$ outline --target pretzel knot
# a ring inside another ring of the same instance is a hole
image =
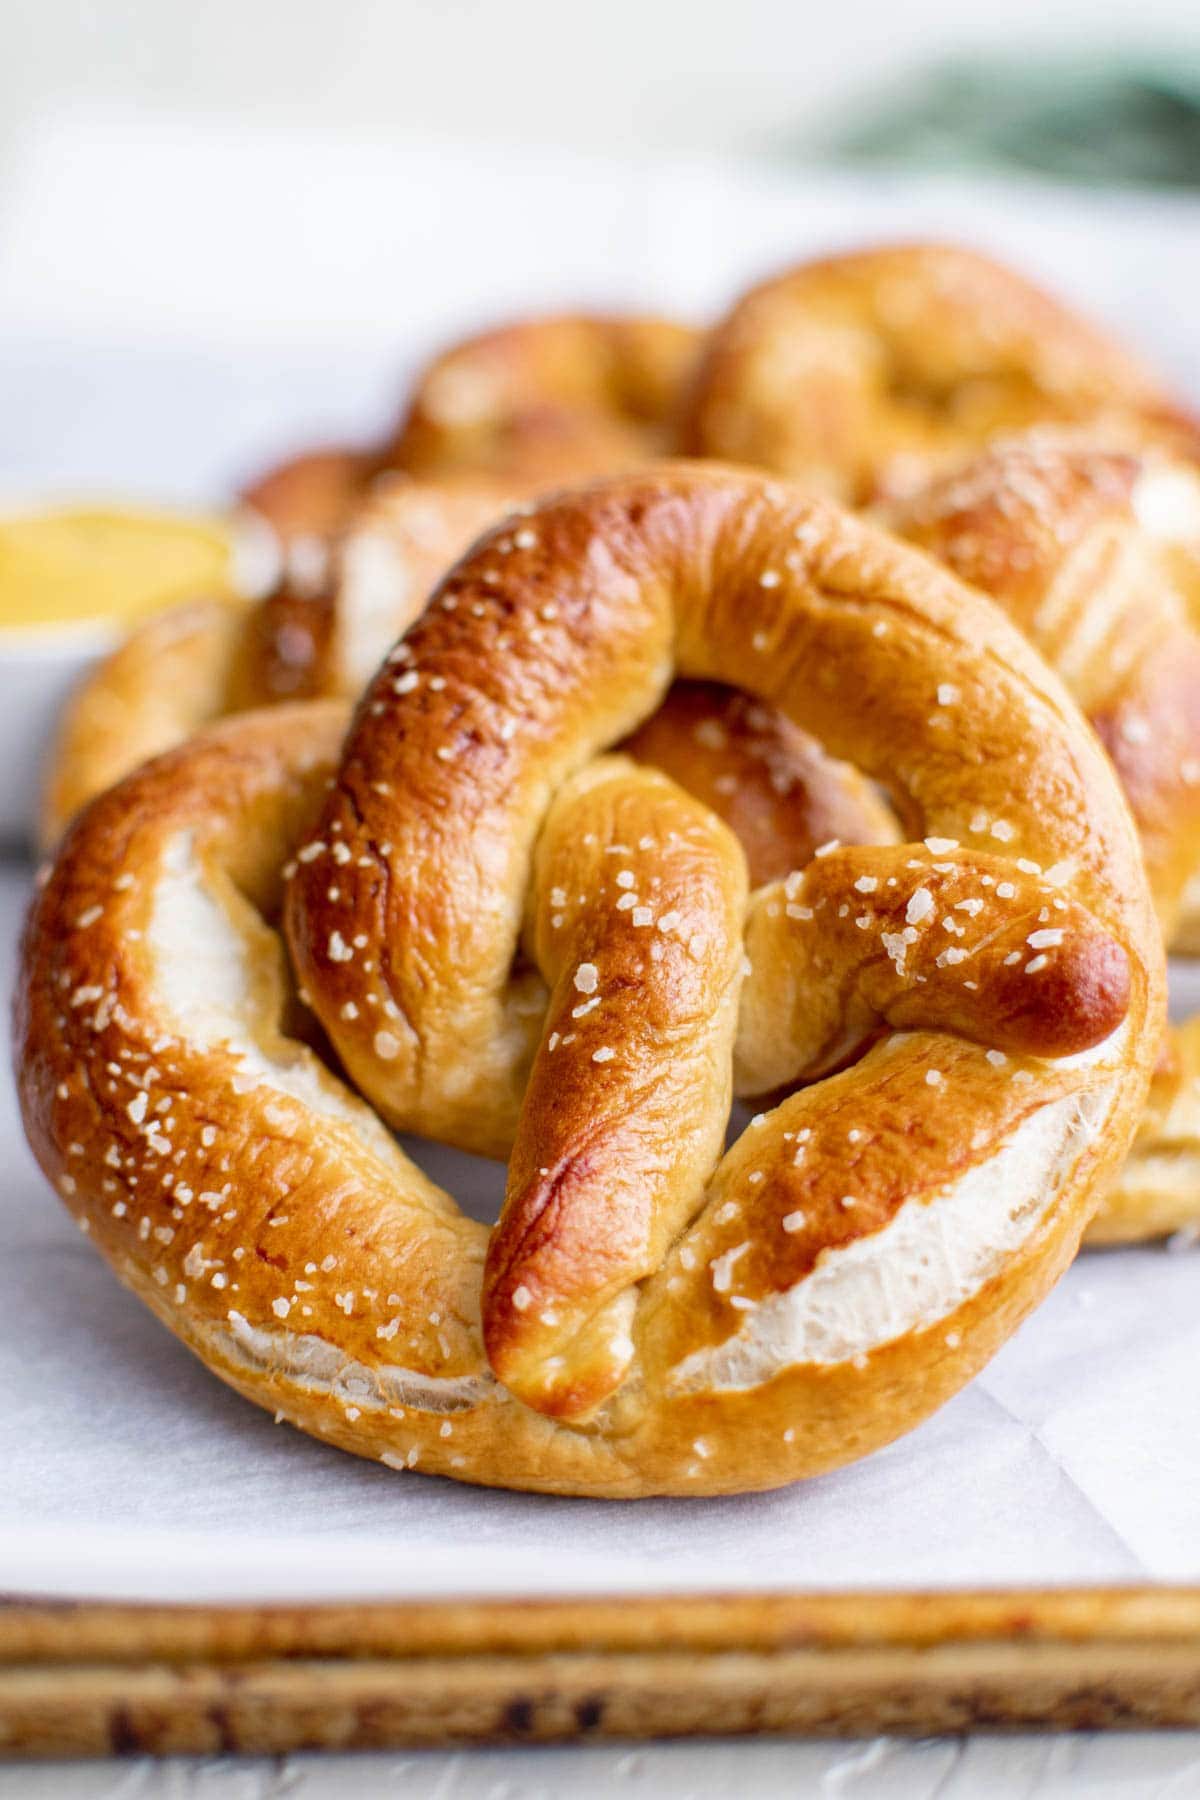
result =
[[[742,472],[678,468],[557,498],[504,523],[453,569],[367,690],[343,746],[341,711],[318,703],[236,719],[146,768],[95,804],[73,830],[30,917],[17,1022],[25,1124],[46,1170],[127,1281],[230,1384],[320,1436],[386,1462],[502,1485],[594,1494],[733,1491],[775,1485],[858,1457],[916,1424],[982,1366],[1063,1270],[1141,1111],[1163,1019],[1162,955],[1130,820],[1104,756],[1061,687],[994,607],[923,557],[830,505]],[[803,868],[747,894],[746,857],[725,824],[663,774],[608,751],[654,713],[675,674],[729,682],[769,702],[887,788],[911,842],[822,850]],[[510,1161],[503,1211],[490,1234],[420,1172],[381,1123]],[[274,922],[282,911],[294,975],[358,1095],[298,1038]],[[776,1096],[723,1153],[732,1091]]]

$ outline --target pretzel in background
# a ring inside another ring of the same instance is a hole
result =
[[[1099,447],[1086,437],[1043,430],[994,445],[965,466],[884,510],[890,526],[995,599],[1065,680],[1112,758],[1139,832],[1152,893],[1167,943],[1194,946],[1200,873],[1200,638],[1178,568],[1177,544],[1189,538],[1200,545],[1200,478],[1156,452],[1132,454]],[[1200,1218],[1200,1018],[1168,1031],[1155,1075],[1150,1105],[1133,1154],[1089,1234],[1098,1242],[1130,1241],[1192,1227]],[[1160,503],[1164,487],[1173,498],[1170,509]]]
[[[1154,444],[1194,460],[1200,457],[1200,428],[1141,363],[1095,325],[998,262],[959,245],[903,244],[849,252],[799,265],[748,290],[709,334],[683,411],[682,444],[689,453],[765,467],[856,505],[907,492],[1000,437],[1041,424],[1089,425],[1126,448]]]

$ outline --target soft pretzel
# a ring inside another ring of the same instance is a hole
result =
[[[1200,638],[1178,581],[1177,544],[1188,519],[1179,512],[1188,476],[1156,455],[1133,456],[1039,432],[995,445],[965,467],[887,509],[891,525],[999,602],[1069,685],[1114,761],[1140,834],[1152,892],[1167,941],[1176,934],[1180,911],[1200,885]],[[1116,1181],[1088,1235],[1095,1242],[1161,1235],[1200,1220],[1200,1056],[1199,1021],[1181,1037],[1169,1030],[1133,1158]],[[1164,483],[1175,484],[1177,507],[1166,516],[1155,498]],[[1200,544],[1200,502],[1195,502],[1191,535]]]
[[[436,582],[484,528],[508,511],[517,496],[511,487],[482,476],[426,483],[393,474],[377,478],[371,491],[324,547],[314,540],[289,559],[288,577],[251,613],[238,667],[232,674],[224,711],[237,711],[286,699],[357,696],[386,651],[419,612]]]
[[[566,314],[504,325],[458,343],[437,357],[418,379],[387,457],[391,465],[425,477],[479,469],[534,488],[635,465],[673,448],[679,400],[699,349],[700,335],[688,326],[663,318],[596,314]]]
[[[43,1168],[124,1280],[229,1384],[315,1434],[363,1455],[478,1482],[595,1495],[728,1492],[769,1486],[853,1460],[916,1424],[980,1368],[1061,1273],[1140,1116],[1163,1019],[1163,955],[1132,826],[1108,762],[1061,686],[997,610],[918,553],[827,504],[741,473],[678,468],[551,500],[490,533],[450,575],[367,689],[344,744],[342,714],[318,703],[236,718],[142,769],[84,813],[34,903],[24,944],[15,1031],[24,1123]],[[825,845],[807,867],[748,895],[743,852],[712,811],[662,774],[606,752],[651,717],[675,674],[730,680],[887,784],[913,841],[858,849]],[[467,1219],[403,1154],[379,1120],[510,1159],[506,1202],[493,1233]],[[290,986],[274,925],[282,905],[295,976],[362,1099],[283,1026]],[[722,1154],[732,1083],[748,1090],[800,1088],[770,1107]]]
[[[88,671],[62,709],[46,759],[38,817],[38,835],[45,848],[57,842],[69,821],[93,795],[112,785],[141,762],[174,745],[222,713],[243,626],[241,609],[235,602],[215,599],[184,603],[146,621]]]
[[[685,412],[682,443],[692,453],[742,461],[782,473],[853,503],[907,490],[996,437],[1044,422],[1099,422],[1131,444],[1157,440],[1200,456],[1200,427],[1181,413],[1154,377],[1100,330],[1007,268],[966,248],[944,245],[899,245],[843,254],[801,265],[748,291],[709,336]]]
[[[1200,467],[1151,451],[1143,456],[1132,499],[1141,525],[1153,543],[1155,555],[1184,604],[1194,630],[1200,633]],[[1200,955],[1200,866],[1194,868],[1182,896],[1171,933],[1171,947],[1183,955]]]
[[[1105,1194],[1104,1201],[1086,1234],[1089,1244],[1126,1244],[1178,1234],[1179,1243],[1196,1243],[1200,1221],[1200,1017],[1194,1017],[1182,1024],[1166,1029],[1147,1104],[1130,1156]]]
[[[621,745],[626,753],[665,772],[731,826],[745,854],[753,887],[783,878],[812,859],[815,850],[832,840],[853,845],[896,842],[901,834],[894,814],[879,792],[851,763],[830,757],[820,744],[777,708],[717,682],[675,681],[659,709]]]
[[[1156,455],[1136,457],[1042,432],[1003,443],[885,513],[892,524],[998,600],[1067,679],[1114,754],[1142,833],[1153,892],[1167,930],[1184,902],[1183,943],[1189,942],[1188,896],[1200,889],[1200,663],[1194,630],[1185,622],[1177,560],[1181,547],[1200,542],[1200,497],[1191,472]],[[52,841],[81,801],[140,761],[224,713],[289,698],[356,694],[440,574],[508,499],[503,485],[480,476],[449,483],[415,483],[396,477],[376,489],[335,551],[330,571],[322,557],[293,555],[291,580],[244,617],[218,605],[186,608],[144,627],[86,683],[66,717],[47,798],[47,840]],[[849,843],[885,842],[897,835],[893,815],[852,766],[837,762],[775,710],[718,685],[683,682],[629,742],[628,751],[672,775],[730,823],[743,845],[755,884],[784,876],[830,837]],[[1188,1153],[1173,1122],[1169,1155],[1159,1141],[1157,1122],[1189,1116],[1195,1059],[1168,1043],[1150,1114],[1140,1134],[1136,1177],[1118,1181],[1089,1232],[1089,1240],[1154,1235],[1187,1225],[1200,1213],[1200,1160]],[[1154,1172],[1168,1178],[1162,1192],[1149,1187]]]
[[[367,493],[370,483],[381,472],[381,456],[372,450],[347,446],[329,446],[301,451],[254,478],[239,491],[241,501],[271,526],[283,543],[319,547],[336,534]]]

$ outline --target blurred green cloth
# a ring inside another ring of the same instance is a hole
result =
[[[1027,68],[1006,60],[950,64],[899,87],[817,146],[819,153],[835,160],[924,169],[987,168],[995,172],[1018,170],[1076,182],[1200,189],[1200,55],[1191,55],[1173,67],[1061,62]]]

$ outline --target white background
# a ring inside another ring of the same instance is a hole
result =
[[[1133,55],[1150,46],[1172,61],[1197,50],[1194,0],[1009,0],[1001,7],[945,0],[842,0],[836,5],[799,0],[605,0],[603,4],[550,0],[205,0],[203,7],[172,0],[6,0],[0,10],[10,56],[0,57],[0,130],[14,137],[60,101],[113,102],[126,114],[188,112],[337,133],[456,137],[620,152],[645,148],[733,153],[785,145],[839,117],[844,106],[908,70],[963,51],[1027,58],[1050,52]]]
[[[1200,228],[1190,207],[925,184],[800,183],[747,167],[745,149],[773,144],[885,71],[963,41],[1067,41],[1085,19],[1089,43],[1187,25],[1191,8],[1167,3],[950,10],[929,0],[900,9],[787,5],[438,5],[108,4],[7,0],[0,21],[17,57],[0,57],[0,488],[124,488],[180,497],[221,494],[237,475],[299,434],[370,429],[389,413],[403,368],[444,333],[503,309],[582,299],[656,305],[702,317],[759,270],[818,245],[913,229],[962,234],[1010,252],[1135,331],[1164,364],[1194,383],[1193,295],[1200,290]],[[1085,1261],[986,1377],[908,1444],[801,1494],[686,1509],[555,1508],[553,1585],[645,1580],[647,1563],[681,1581],[724,1569],[729,1580],[919,1581],[1200,1575],[1200,1455],[1190,1388],[1199,1350],[1194,1260],[1151,1252]],[[479,1583],[497,1542],[545,1544],[545,1502],[500,1505],[430,1483],[401,1483],[274,1428],[217,1387],[124,1296],[70,1230],[24,1157],[9,1109],[0,1118],[6,1168],[0,1317],[1,1583],[66,1570],[70,1584],[180,1592],[214,1571],[213,1534],[222,1537],[227,1581],[292,1582],[317,1530],[329,1585],[414,1586],[396,1543],[418,1526],[426,1580],[469,1545]],[[724,1746],[375,1758],[346,1763],[173,1764],[159,1770],[0,1771],[0,1795],[331,1795],[345,1792],[462,1795],[820,1793],[1200,1795],[1200,1747],[1190,1737],[958,1745]],[[10,947],[22,877],[2,881],[0,927]]]

